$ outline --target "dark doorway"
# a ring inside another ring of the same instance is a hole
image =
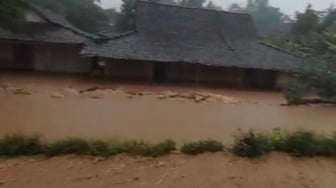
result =
[[[245,82],[248,87],[251,87],[263,89],[271,89],[275,87],[276,79],[276,72],[272,71],[263,70],[251,69],[247,69],[245,75]]]
[[[161,63],[157,62],[154,65],[154,80],[157,82],[165,82],[167,78],[166,68],[166,64],[165,63]]]
[[[13,48],[13,54],[14,60],[13,65],[13,69],[22,70],[33,70],[34,55],[33,52],[33,46],[28,44],[15,44]]]

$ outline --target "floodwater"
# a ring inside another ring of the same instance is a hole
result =
[[[192,87],[153,86],[145,85],[118,84],[107,81],[90,80],[77,77],[53,76],[26,74],[0,73],[0,82],[3,88],[23,88],[31,93],[30,95],[15,95],[3,89],[0,93],[0,135],[15,134],[37,134],[48,140],[52,140],[70,137],[77,137],[107,139],[134,140],[143,140],[151,142],[157,142],[166,139],[174,139],[180,143],[193,140],[210,138],[221,140],[225,142],[231,142],[238,129],[268,131],[277,128],[292,130],[303,128],[329,133],[336,130],[336,106],[307,106],[291,107],[281,106],[285,101],[280,92],[262,92],[221,89],[204,89]],[[211,102],[197,103],[191,100],[184,99],[178,100],[165,99],[161,100],[152,95],[135,96],[115,95],[100,97],[90,97],[79,95],[59,95],[59,91],[69,88],[78,90],[92,87],[100,87],[112,89],[121,88],[134,91],[176,91],[180,92],[193,91],[211,92],[223,95],[239,100],[239,103]]]

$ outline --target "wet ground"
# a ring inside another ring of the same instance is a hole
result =
[[[106,160],[98,158],[86,157],[69,156],[50,158],[40,157],[20,158],[10,159],[0,158],[0,187],[9,188],[19,188],[23,187],[28,188],[89,188],[93,187],[98,188],[158,188],[174,188],[178,187],[203,188],[259,188],[263,187],[282,188],[331,188],[335,186],[336,166],[336,161],[333,159],[319,158],[293,158],[286,155],[274,153],[262,159],[252,160],[237,158],[227,154],[209,154],[197,156],[173,155],[155,159],[120,156]]]

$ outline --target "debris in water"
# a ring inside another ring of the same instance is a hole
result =
[[[13,89],[12,92],[14,95],[31,95],[31,93],[30,92],[25,90],[21,88],[15,88],[17,89]]]
[[[50,95],[52,96],[50,97],[58,99],[60,98],[63,98],[64,96],[64,95],[58,92],[56,92]]]

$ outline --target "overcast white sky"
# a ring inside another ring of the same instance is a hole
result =
[[[306,6],[308,3],[312,4],[314,8],[320,10],[328,8],[332,3],[336,4],[336,0],[270,0],[272,6],[278,7],[284,12],[287,14],[294,15],[295,11],[299,10],[300,11],[304,10]],[[226,9],[231,4],[236,2],[237,3],[243,4],[247,1],[245,0],[211,0],[216,4],[221,6]],[[101,0],[102,2],[103,7],[108,8],[114,7],[118,8],[121,4],[121,0]]]

